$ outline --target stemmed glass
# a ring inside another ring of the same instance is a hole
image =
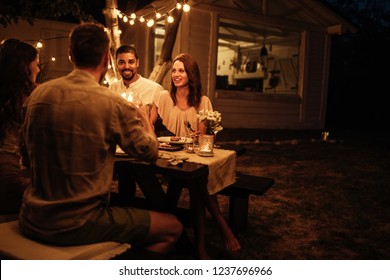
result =
[[[221,146],[216,144],[216,139],[217,133],[220,131],[213,131],[214,135],[214,148],[221,148],[219,147]]]
[[[130,92],[131,100],[128,101],[132,102],[137,108],[138,106],[138,108],[142,106],[142,99],[140,94],[138,92],[137,94],[133,92]]]

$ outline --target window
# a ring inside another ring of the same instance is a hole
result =
[[[298,65],[299,57],[300,33],[283,30],[269,26],[263,26],[258,24],[222,18],[219,21],[218,54],[216,76],[216,87],[218,91],[241,91],[259,93],[296,94],[298,86],[299,76]]]

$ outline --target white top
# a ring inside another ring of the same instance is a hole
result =
[[[141,76],[139,76],[138,80],[130,84],[128,88],[125,85],[122,78],[108,87],[115,92],[121,94],[125,99],[129,101],[134,101],[130,99],[140,98],[143,105],[147,104],[151,105],[155,99],[164,89],[161,85],[151,80],[145,78]],[[139,105],[138,103],[134,105]],[[139,102],[134,102],[137,103]]]
[[[195,131],[199,131],[196,115],[200,110],[213,110],[212,105],[210,99],[206,96],[202,96],[200,105],[197,111],[195,107],[191,107],[186,110],[183,110],[174,105],[173,101],[168,91],[164,90],[156,97],[155,104],[158,109],[158,113],[162,120],[162,122],[168,130],[178,136],[182,137],[186,136],[191,133],[190,129],[185,126],[184,121],[189,121],[192,127]]]

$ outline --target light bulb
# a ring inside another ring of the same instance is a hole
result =
[[[157,12],[156,13],[156,17],[157,19],[161,18],[161,13]]]
[[[182,4],[181,3],[177,3],[176,5],[176,9],[180,10],[182,8]]]
[[[147,25],[148,27],[152,27],[154,25],[154,21],[155,20],[151,19],[147,21]]]
[[[173,23],[174,22],[174,18],[173,17],[169,15],[167,19],[167,20],[169,23]]]
[[[187,3],[183,5],[183,11],[185,12],[189,12],[190,11],[190,7]]]
[[[130,25],[134,25],[135,23],[134,19],[131,19],[129,22]]]
[[[128,17],[126,16],[125,17],[124,15],[123,20],[125,23],[128,21]]]
[[[142,15],[139,19],[140,22],[145,22],[144,16],[143,18]]]
[[[130,17],[133,19],[137,18],[136,17],[136,14],[135,13],[131,13]]]
[[[43,45],[41,41],[38,41],[36,45],[36,48],[39,49],[43,47]]]

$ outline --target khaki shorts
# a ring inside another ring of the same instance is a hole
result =
[[[148,234],[150,226],[150,216],[149,211],[130,207],[106,207],[95,210],[96,211],[88,221],[80,228],[64,232],[53,233],[48,236],[39,236],[27,229],[22,227],[23,233],[31,238],[57,245],[67,246],[80,245],[108,241],[114,241],[124,243],[129,243],[133,246],[141,245]]]

